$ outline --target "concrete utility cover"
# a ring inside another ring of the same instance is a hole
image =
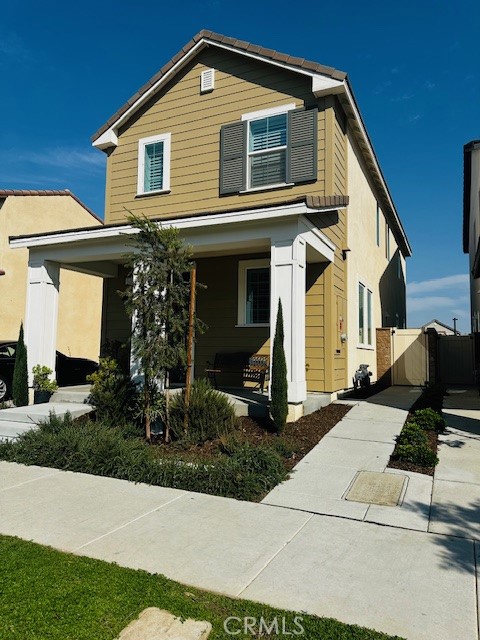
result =
[[[346,496],[346,500],[388,506],[395,506],[399,504],[403,489],[407,478],[402,475],[365,471],[360,471],[354,481]]]
[[[205,640],[209,635],[212,629],[212,625],[208,622],[204,621],[196,621],[192,619],[188,619],[184,621],[166,611],[151,607],[146,609],[120,633],[116,640]]]

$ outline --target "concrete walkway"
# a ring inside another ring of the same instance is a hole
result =
[[[433,481],[429,476],[386,468],[395,446],[395,440],[402,428],[411,406],[421,394],[421,389],[392,387],[367,400],[357,401],[346,415],[295,468],[291,477],[267,495],[262,503],[307,511],[313,513],[333,515],[422,531],[428,531],[430,505]],[[403,477],[405,481],[400,504],[395,507],[344,500],[345,496],[359,472],[364,470],[387,473]]]
[[[82,404],[70,402],[51,402],[42,404],[32,405],[25,407],[16,407],[0,410],[0,440],[10,440],[15,439],[20,435],[32,429],[40,422],[48,418],[51,412],[55,413],[59,417],[64,417],[68,411],[74,417],[78,417],[92,411],[93,407],[87,404]]]
[[[113,479],[0,462],[0,531],[60,549],[159,574],[197,587],[366,626],[413,640],[478,640],[475,542],[470,538],[429,532],[413,526],[406,528],[405,518],[421,519],[421,508],[405,508],[406,494],[401,507],[377,507],[401,514],[399,526],[383,526],[367,521],[373,507],[357,502],[350,513],[339,513],[342,487],[339,479],[337,490],[332,477],[345,478],[363,468],[383,471],[387,452],[393,448],[393,440],[418,392],[407,389],[393,389],[356,405],[336,433],[325,438],[329,457],[320,464],[322,449],[313,452],[304,473],[312,473],[327,488],[330,513],[344,517],[332,517],[293,505],[255,504],[171,489],[134,484]],[[297,495],[320,505],[320,492],[306,493],[299,484]],[[441,464],[452,474],[452,463],[441,452]],[[321,467],[329,463],[328,474],[321,474]],[[303,479],[294,473],[295,484]],[[347,454],[342,464],[341,449]]]
[[[440,436],[439,461],[435,474],[429,531],[449,535],[476,539],[480,542],[480,398],[478,390],[471,388],[465,389],[449,389],[444,401],[444,416],[449,426],[445,435]]]

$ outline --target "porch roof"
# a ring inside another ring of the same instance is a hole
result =
[[[180,213],[169,219],[162,217],[152,217],[152,221],[161,222],[169,226],[186,226],[185,221],[191,218],[206,220],[217,218],[225,214],[253,213],[257,211],[263,211],[281,209],[290,205],[304,205],[307,210],[303,211],[292,211],[291,215],[297,215],[301,213],[315,213],[330,212],[347,207],[349,203],[349,195],[334,195],[330,196],[314,195],[305,195],[287,199],[279,203],[267,204],[260,208],[258,206],[227,208],[223,210],[211,212],[201,212],[185,214]],[[100,236],[93,234],[87,234],[93,237],[104,237],[111,236],[110,230],[123,230],[123,232],[132,230],[131,224],[127,222],[103,224],[101,228],[84,227],[72,228],[67,231],[63,230],[13,236],[9,237],[10,245],[19,246],[18,242],[20,241],[23,248],[45,243],[41,239],[52,238],[53,243],[58,238],[65,238],[64,242],[69,241],[72,235],[93,231],[101,231]],[[24,242],[32,239],[32,243]]]
[[[192,246],[195,258],[214,256],[269,252],[273,242],[289,241],[301,235],[306,245],[308,262],[335,262],[335,245],[315,224],[312,214],[339,209],[339,203],[326,206],[326,202],[347,202],[349,198],[336,196],[327,200],[318,196],[314,198],[304,198],[288,204],[202,215],[174,218],[162,221],[162,225],[178,228],[186,242]],[[136,251],[127,238],[137,233],[137,229],[129,223],[117,225],[106,225],[102,227],[60,231],[35,235],[19,236],[10,238],[10,247],[30,249],[30,261],[51,261],[72,270],[108,277],[116,277],[117,265],[125,262],[126,254]]]

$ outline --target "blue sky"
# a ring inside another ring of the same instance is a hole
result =
[[[197,32],[205,28],[328,65],[347,72],[383,170],[415,254],[408,262],[408,326],[418,326],[434,317],[450,325],[454,315],[462,332],[469,329],[467,261],[461,245],[463,144],[480,136],[480,49],[477,44],[480,30],[480,3],[476,0],[419,0],[328,3],[311,0],[298,4],[272,0],[234,2],[215,0],[175,3],[153,1],[87,0],[74,4],[46,0],[42,2],[0,0],[2,27],[0,34],[0,75],[2,82],[0,105],[0,188],[70,189],[99,214],[103,216],[105,159],[102,153],[91,148],[90,137],[123,103]]]

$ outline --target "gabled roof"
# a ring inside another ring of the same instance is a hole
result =
[[[464,145],[464,169],[463,192],[463,249],[464,253],[469,253],[469,228],[470,224],[471,190],[471,152],[474,150],[480,149],[480,140],[474,140]]]
[[[455,333],[455,332],[454,328],[449,326],[442,322],[435,318],[430,321],[426,323],[425,322],[422,326],[423,329],[429,325],[434,324],[434,323],[439,325]],[[457,333],[459,333],[458,330]]]
[[[92,137],[93,146],[105,150],[118,145],[118,130],[153,96],[168,82],[192,59],[202,50],[208,47],[216,47],[310,77],[312,85],[312,94],[316,97],[333,94],[337,95],[346,115],[356,140],[360,147],[380,195],[381,205],[400,248],[405,256],[410,256],[412,252],[404,229],[397,212],[349,83],[346,73],[318,63],[295,57],[243,41],[206,30],[202,30],[189,42],[119,109]]]
[[[4,199],[13,196],[69,196],[81,206],[100,223],[104,224],[102,219],[98,216],[74,194],[67,189],[63,190],[31,190],[9,189],[0,189],[0,199]]]
[[[197,34],[143,86],[92,136],[92,141],[96,140],[111,127],[130,109],[138,104],[142,97],[146,94],[166,76],[172,69],[193,52],[197,53],[197,49],[205,48],[209,43],[215,45],[222,45],[233,48],[238,52],[244,52],[274,63],[279,63],[294,70],[301,70],[319,74],[342,82],[347,77],[346,73],[324,65],[297,57],[291,56],[244,41],[212,32],[208,30],[202,30]]]

